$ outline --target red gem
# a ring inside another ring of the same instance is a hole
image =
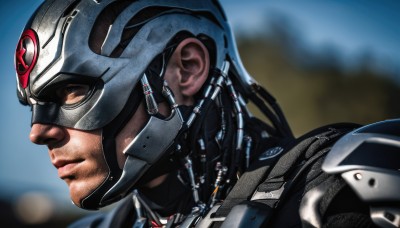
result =
[[[38,42],[36,33],[31,29],[27,29],[29,30],[24,31],[18,43],[15,54],[15,65],[18,76],[18,80],[21,86],[24,88],[28,87],[29,76],[32,70],[36,63],[38,54]]]

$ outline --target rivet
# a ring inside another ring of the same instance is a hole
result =
[[[355,179],[357,180],[361,180],[362,178],[362,174],[358,173],[357,172],[354,176]]]

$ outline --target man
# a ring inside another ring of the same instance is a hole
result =
[[[59,177],[67,183],[72,201],[79,207],[91,210],[108,205],[125,197],[125,201],[108,214],[91,217],[78,222],[76,226],[128,227],[195,226],[265,226],[298,226],[302,224],[316,224],[299,215],[300,201],[305,193],[329,179],[320,167],[327,150],[322,150],[357,125],[337,125],[315,131],[296,141],[283,115],[273,97],[248,75],[242,65],[226,18],[219,3],[213,0],[201,1],[66,0],[44,1],[29,21],[17,45],[16,57],[19,102],[32,107],[32,126],[30,138],[33,143],[47,145],[52,164],[57,168]],[[355,215],[343,220],[371,225],[367,206],[360,200],[356,201]],[[253,117],[245,106],[251,100],[269,118],[270,124],[264,123]],[[316,138],[315,150],[298,150],[298,144],[309,137]],[[328,211],[327,217],[335,218],[336,214]],[[356,196],[351,191],[344,196]],[[320,139],[330,141],[326,145]]]

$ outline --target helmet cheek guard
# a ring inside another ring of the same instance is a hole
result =
[[[330,174],[339,174],[360,198],[363,201],[370,206],[371,217],[374,223],[380,226],[387,227],[397,226],[397,221],[400,221],[400,207],[394,205],[400,205],[400,197],[399,193],[400,185],[400,175],[399,171],[400,165],[400,119],[394,119],[367,125],[347,134],[334,145],[324,161],[321,169]]]
[[[126,148],[123,152],[128,155],[124,167],[121,178],[118,181],[103,197],[102,202],[107,205],[109,202],[113,202],[121,197],[125,196],[127,192],[153,164],[157,162],[171,146],[181,130],[184,122],[176,103],[171,103],[172,111],[169,117],[163,120],[156,117],[152,116],[144,128]],[[169,93],[171,99],[173,102],[172,94]]]

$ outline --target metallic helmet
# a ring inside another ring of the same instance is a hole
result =
[[[214,99],[222,83],[227,81],[231,88],[239,88],[238,98],[250,96],[261,88],[242,66],[232,34],[221,6],[216,0],[171,0],[167,1],[147,0],[47,0],[39,7],[26,26],[18,43],[15,58],[18,86],[18,96],[21,103],[32,107],[32,123],[52,124],[82,130],[103,129],[103,146],[105,158],[110,171],[107,180],[80,203],[82,208],[95,209],[115,201],[124,196],[146,172],[155,163],[163,157],[183,130],[189,128],[194,119],[184,120],[167,86],[162,83],[158,91],[153,91],[148,82],[153,83],[148,73],[155,60],[160,59],[162,63],[157,74],[162,81],[163,68],[168,60],[168,52],[178,34],[185,33],[204,42],[212,54],[211,59],[215,69],[220,69],[221,80],[215,80],[214,92],[206,94]],[[151,117],[146,126],[125,150],[127,160],[122,171],[118,166],[115,155],[115,136],[130,118],[138,105],[139,96],[136,91],[141,87],[145,90],[147,109]],[[74,105],[62,104],[56,97],[56,89],[65,84],[85,84],[90,87],[90,91],[83,100]],[[158,92],[172,107],[172,114],[164,120],[153,114],[157,111],[152,92]],[[275,102],[264,89],[260,95],[270,102]],[[278,115],[272,122],[287,122]],[[243,137],[238,129],[238,145]],[[240,103],[236,101],[236,107],[243,105],[242,99]],[[276,125],[283,132],[281,124]],[[192,113],[198,113],[197,108]]]
[[[400,223],[400,197],[399,193],[400,185],[400,119],[394,119],[367,125],[347,134],[337,142],[327,156],[321,168],[329,174],[340,174],[346,182],[362,200],[370,206],[370,212],[373,222],[382,227],[398,227]]]

